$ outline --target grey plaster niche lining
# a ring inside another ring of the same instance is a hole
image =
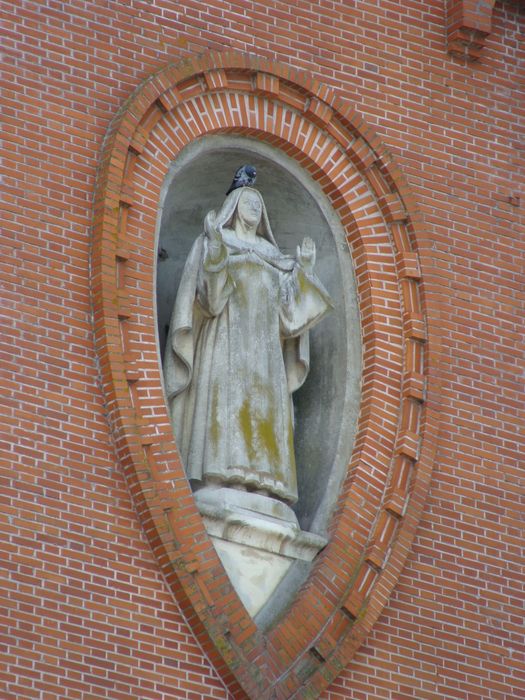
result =
[[[255,165],[258,173],[256,187],[264,198],[272,228],[280,249],[292,255],[305,236],[310,236],[315,242],[317,250],[316,272],[335,303],[335,310],[310,332],[311,350],[311,369],[305,384],[294,395],[295,423],[295,444],[299,497],[295,510],[302,529],[325,536],[329,521],[352,449],[359,407],[361,374],[361,334],[353,266],[343,227],[321,188],[298,163],[273,146],[249,138],[231,135],[202,137],[185,148],[170,167],[162,191],[157,225],[158,251],[156,274],[159,353],[163,357],[169,321],[183,267],[194,240],[203,231],[203,220],[209,210],[220,208],[237,166],[246,163]],[[308,574],[309,567],[302,562],[291,570],[256,620],[267,627],[287,603],[288,599]]]

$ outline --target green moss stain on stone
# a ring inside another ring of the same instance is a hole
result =
[[[301,294],[302,295],[306,293],[309,289],[310,285],[305,275],[301,270],[298,275],[299,290]]]
[[[219,441],[219,432],[220,432],[218,416],[218,394],[219,388],[217,384],[214,384],[212,390],[211,414],[210,419],[210,435],[212,443],[212,447],[216,453]]]
[[[262,448],[267,454],[270,462],[275,465],[279,464],[280,458],[280,452],[278,442],[275,434],[274,417],[271,412],[269,417],[263,419],[261,418],[257,420],[257,435]]]
[[[285,476],[282,472],[282,451],[275,425],[275,411],[270,404],[265,411],[265,415],[253,407],[248,396],[240,408],[238,417],[240,429],[246,448],[248,458],[254,467],[266,462],[272,465],[272,473],[275,478],[282,480]],[[288,439],[290,455],[293,461],[293,434],[290,426]]]
[[[294,476],[296,472],[295,452],[294,447],[294,437],[292,425],[292,420],[290,419],[288,426],[288,434],[287,438],[288,444],[288,450],[290,457],[290,463]],[[295,481],[295,475],[294,478]]]
[[[248,456],[251,462],[255,463],[256,457],[256,452],[254,448],[254,436],[253,432],[250,399],[246,397],[239,411],[239,426],[245,443]]]

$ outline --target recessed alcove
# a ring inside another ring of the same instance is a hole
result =
[[[305,169],[277,148],[254,139],[231,135],[214,135],[204,137],[187,146],[172,164],[165,179],[158,216],[157,317],[160,356],[163,357],[170,318],[184,264],[193,243],[203,229],[204,218],[208,211],[220,208],[235,171],[241,164],[250,163],[257,167],[256,187],[264,198],[273,232],[282,253],[293,254],[306,235],[315,241],[317,252],[316,273],[334,301],[335,308],[319,325],[310,331],[310,372],[304,385],[294,394],[295,428],[294,435],[299,495],[295,509],[301,529],[325,536],[341,481],[350,457],[359,406],[361,370],[361,333],[352,261],[345,234],[338,217],[321,189]],[[261,619],[270,619],[286,604],[287,594],[305,578],[311,565],[298,562],[295,573],[291,570],[281,586],[280,604],[271,598],[271,614],[261,612]]]

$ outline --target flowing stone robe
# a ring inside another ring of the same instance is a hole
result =
[[[318,322],[332,307],[330,297],[314,274],[303,269],[297,260],[281,253],[275,244],[264,207],[260,233],[254,242],[241,241],[229,227],[241,192],[237,190],[230,194],[217,218],[222,236],[221,252],[211,255],[208,237],[203,234],[196,241],[186,262],[172,316],[164,367],[165,384],[174,432],[189,479],[199,482],[193,486],[216,484],[225,486],[239,484],[250,490],[268,493],[290,503],[297,501],[296,469],[293,442],[293,411],[291,394],[303,384],[309,369],[308,329]]]

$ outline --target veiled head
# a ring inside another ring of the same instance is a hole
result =
[[[241,194],[238,201],[235,217],[247,224],[251,226],[257,226],[261,220],[263,207],[262,197],[259,192],[250,188],[242,188]]]
[[[226,228],[234,228],[235,218],[238,216],[258,217],[258,222],[256,233],[267,240],[275,246],[278,247],[272,232],[267,212],[263,198],[259,191],[250,187],[242,187],[234,190],[227,196],[217,214],[215,219],[216,225],[219,230]],[[246,221],[250,222],[250,218]]]

